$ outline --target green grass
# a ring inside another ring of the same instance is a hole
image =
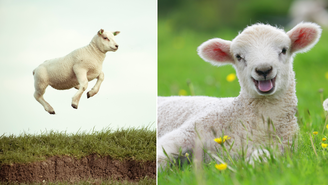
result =
[[[328,79],[324,76],[328,71],[328,54],[326,44],[328,40],[328,30],[323,30],[321,38],[318,44],[310,51],[306,53],[297,55],[294,60],[294,70],[296,74],[296,92],[298,99],[298,122],[300,127],[300,131],[297,150],[275,158],[267,163],[256,164],[254,168],[242,160],[235,160],[236,166],[229,163],[237,172],[236,173],[229,170],[221,171],[217,170],[214,166],[216,162],[206,163],[202,165],[201,171],[196,171],[193,167],[193,163],[189,166],[187,165],[181,168],[175,166],[158,174],[158,184],[269,184],[328,184],[328,170],[326,170],[328,163],[328,150],[321,147],[321,138],[328,136],[327,129],[323,132],[325,120],[325,113],[322,106],[322,99],[328,98]],[[239,94],[240,88],[238,80],[229,83],[226,79],[227,75],[235,72],[234,68],[230,66],[216,67],[202,60],[197,54],[196,50],[199,45],[205,41],[212,38],[217,37],[228,40],[232,39],[238,34],[238,30],[230,30],[223,28],[216,33],[201,33],[188,30],[176,31],[169,20],[159,19],[158,24],[158,94],[161,96],[179,95],[179,91],[184,90],[190,95],[203,95],[217,97],[234,97]],[[317,157],[312,147],[309,134],[315,131],[319,131],[319,134],[313,138],[315,149],[319,157]],[[192,89],[188,84],[192,84]],[[323,92],[319,93],[320,88]]]
[[[275,158],[266,163],[256,163],[254,167],[242,160],[234,159],[235,166],[224,155],[216,154],[222,159],[230,165],[236,172],[231,171],[228,169],[220,171],[215,168],[216,161],[212,161],[209,163],[203,163],[201,170],[196,170],[192,164],[181,167],[174,166],[166,169],[158,174],[158,180],[159,184],[184,184],[188,185],[197,184],[241,184],[245,185],[264,184],[270,185],[281,184],[328,184],[327,178],[328,172],[326,169],[328,164],[328,148],[324,149],[321,146],[321,139],[328,136],[327,128],[323,135],[322,132],[325,125],[318,126],[314,126],[315,129],[312,128],[308,122],[299,122],[301,130],[298,140],[298,146],[296,150],[289,151],[283,155],[276,155]],[[309,134],[311,134],[315,150],[318,156],[317,157],[312,146]],[[313,129],[320,132],[315,137],[312,133]]]
[[[75,134],[69,134],[65,132],[46,131],[38,135],[33,135],[24,133],[18,136],[13,135],[7,136],[0,136],[0,165],[4,164],[19,163],[26,163],[43,160],[48,157],[65,155],[79,158],[96,153],[102,156],[110,156],[114,159],[122,160],[125,159],[131,159],[141,161],[152,161],[156,160],[156,130],[151,130],[147,127],[142,128],[132,128],[112,130],[108,128],[104,129],[101,131],[91,131],[90,133],[82,132],[78,132]]]

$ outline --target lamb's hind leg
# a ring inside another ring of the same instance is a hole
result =
[[[36,81],[38,80],[36,78],[35,81],[35,91],[34,96],[37,101],[42,105],[47,112],[51,114],[55,114],[55,112],[53,108],[48,102],[44,100],[43,95],[45,93],[45,89],[46,89],[48,85],[44,83]]]
[[[104,74],[102,71],[98,77],[97,76],[97,81],[95,85],[87,94],[87,98],[89,98],[93,96],[99,92],[99,90],[100,86],[104,79]]]
[[[183,153],[193,148],[195,143],[194,138],[195,140],[195,135],[194,128],[180,128],[166,134],[160,138],[158,139],[157,152],[159,169],[164,169],[166,166],[168,159],[163,150],[164,149],[167,154],[170,158],[178,155],[179,153],[180,147]]]
[[[73,97],[71,106],[76,109],[78,108],[78,106],[82,93],[87,89],[88,85],[87,72],[86,70],[82,68],[82,69],[77,67],[73,67],[74,72],[79,83],[79,88],[77,92]]]

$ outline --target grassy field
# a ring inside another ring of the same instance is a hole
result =
[[[25,163],[44,160],[46,157],[66,155],[79,158],[96,153],[103,156],[110,156],[114,159],[132,159],[141,161],[152,160],[156,160],[156,131],[145,127],[143,128],[133,128],[112,130],[108,128],[101,131],[91,131],[90,133],[82,132],[83,133],[78,132],[75,134],[68,134],[64,132],[60,132],[50,131],[42,133],[38,135],[22,134],[18,136],[13,135],[0,137],[0,164]]]
[[[282,156],[278,156],[267,163],[256,164],[254,168],[241,160],[234,161],[236,165],[232,165],[232,163],[227,161],[236,172],[229,170],[221,171],[215,168],[215,162],[203,164],[203,168],[200,171],[193,168],[193,164],[184,166],[183,168],[174,167],[170,169],[166,169],[158,174],[158,180],[159,184],[273,184],[328,184],[327,178],[328,174],[327,166],[328,162],[328,150],[321,147],[322,139],[328,136],[327,128],[324,127],[326,114],[322,106],[322,100],[328,97],[328,52],[326,44],[328,40],[328,30],[323,30],[322,36],[318,44],[310,51],[306,53],[297,55],[294,60],[294,70],[296,74],[296,92],[298,99],[298,121],[300,128],[300,132],[297,150],[288,153]],[[159,20],[158,25],[159,34],[158,35],[158,96],[185,95],[202,95],[220,97],[233,97],[239,94],[240,87],[237,79],[231,82],[227,81],[227,75],[235,72],[232,66],[215,67],[208,63],[203,61],[197,54],[196,49],[203,42],[209,39],[216,37],[228,40],[232,39],[238,34],[238,30],[228,30],[224,28],[220,29],[217,33],[212,34],[193,32],[189,30],[175,31],[172,27],[169,20]],[[318,135],[312,135],[313,131],[319,131]],[[311,143],[310,134],[313,139],[313,148]]]

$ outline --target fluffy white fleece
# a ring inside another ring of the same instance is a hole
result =
[[[251,159],[264,152],[259,151],[260,147],[267,146],[269,141],[273,141],[281,151],[290,146],[294,137],[298,130],[297,121],[295,115],[297,108],[297,98],[295,92],[295,77],[293,69],[293,57],[296,53],[306,51],[313,47],[320,38],[321,30],[318,25],[311,23],[300,23],[287,33],[280,29],[269,25],[257,24],[248,27],[233,40],[229,41],[216,38],[205,42],[198,48],[198,54],[206,61],[218,66],[226,64],[232,64],[236,70],[241,88],[239,96],[234,98],[220,98],[200,96],[188,97],[158,97],[158,147],[157,151],[159,166],[165,167],[167,160],[163,148],[171,158],[179,152],[179,147],[184,152],[191,150],[200,150],[199,146],[194,144],[197,138],[196,129],[202,142],[207,149],[214,152],[222,147],[212,139],[227,135],[232,138],[226,144],[234,143],[230,154],[237,157],[242,148],[246,151],[246,155]],[[268,126],[267,119],[271,119],[274,126]],[[276,141],[279,136],[283,144]]]
[[[87,94],[88,99],[98,93],[100,86],[104,79],[104,74],[102,71],[102,65],[108,51],[117,51],[118,46],[113,37],[121,32],[118,31],[112,32],[100,29],[91,41],[89,45],[83,47],[75,50],[63,57],[47,60],[36,68],[33,72],[35,84],[34,82],[35,90],[34,97],[44,108],[49,114],[55,114],[53,107],[48,102],[44,100],[43,95],[48,85],[59,90],[69,89],[75,87],[79,91],[73,96],[71,106],[77,110],[82,93],[88,88],[88,82],[96,78],[98,79],[95,85]]]

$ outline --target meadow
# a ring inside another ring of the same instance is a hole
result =
[[[298,140],[298,146],[283,155],[279,155],[265,163],[256,164],[254,167],[242,160],[233,159],[233,163],[221,156],[234,171],[228,169],[224,170],[218,170],[215,166],[216,162],[203,163],[201,168],[194,168],[194,164],[184,164],[182,168],[175,165],[158,173],[158,184],[165,184],[269,184],[328,184],[327,175],[328,153],[327,148],[321,146],[328,142],[321,139],[328,137],[328,130],[325,126],[326,118],[327,113],[323,110],[322,101],[328,97],[328,54],[327,50],[328,30],[324,29],[320,40],[316,46],[310,51],[306,53],[297,55],[294,59],[294,70],[296,74],[296,92],[298,99],[298,111],[297,116],[300,129]],[[169,19],[158,19],[158,96],[185,95],[189,96],[200,95],[219,97],[234,97],[238,95],[240,88],[238,79],[234,78],[235,71],[231,65],[216,67],[202,60],[197,54],[196,49],[200,44],[209,39],[217,37],[227,40],[231,40],[238,34],[238,30],[229,29],[224,27],[219,29],[214,33],[204,33],[187,29],[182,29],[178,31],[173,27]],[[313,134],[316,130],[318,134]]]

